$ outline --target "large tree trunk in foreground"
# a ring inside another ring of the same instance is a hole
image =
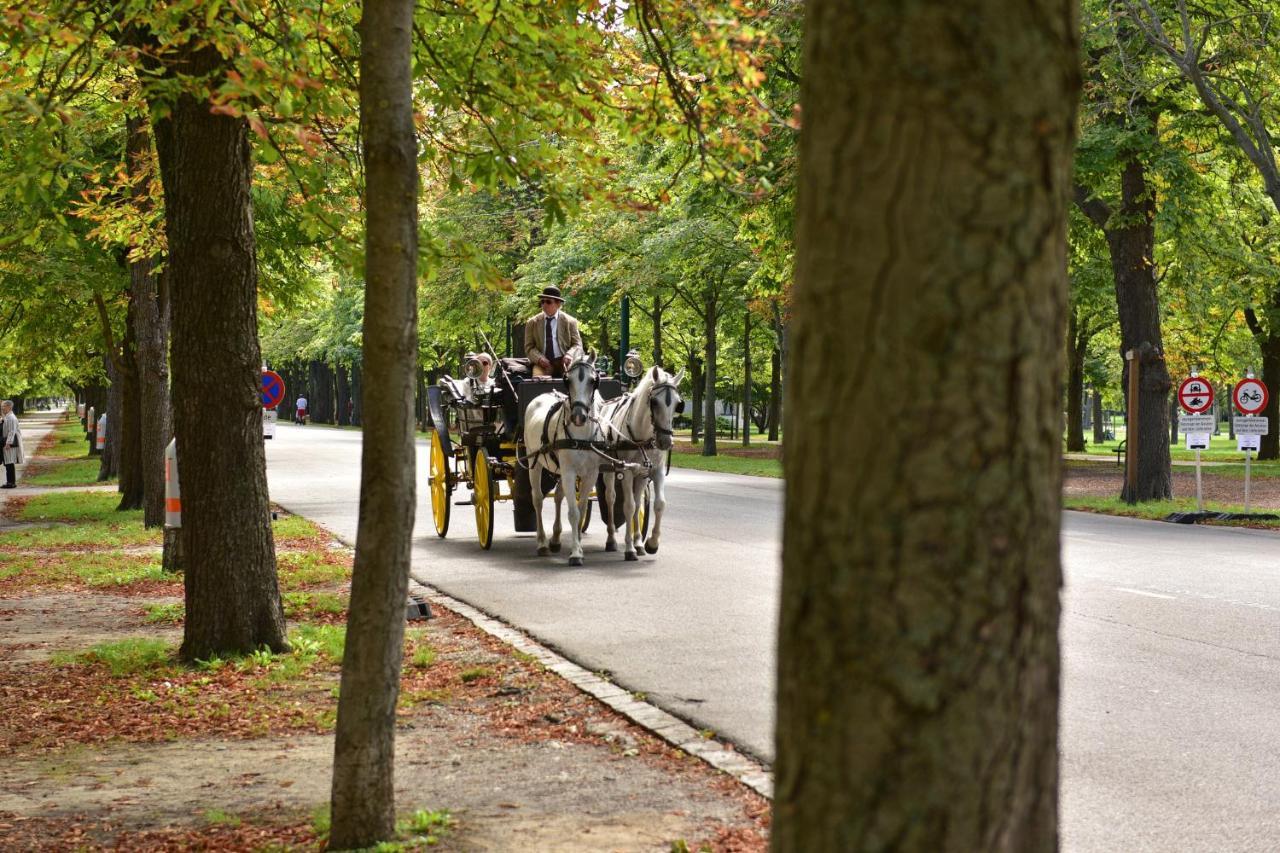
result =
[[[395,836],[394,739],[415,502],[414,397],[417,345],[417,163],[412,104],[411,43],[414,4],[409,0],[367,0],[361,24],[360,99],[366,180],[366,280],[363,343],[365,415],[358,533],[338,713],[332,795],[331,850],[364,847]]]
[[[168,356],[169,319],[167,293],[160,275],[155,274],[155,264],[151,257],[141,257],[129,263],[134,312],[140,420],[140,459],[143,494],[144,527],[160,527],[164,521],[164,451],[171,437]],[[151,139],[147,122],[139,116],[127,119],[127,165],[133,181],[135,203],[148,209],[151,189]]]
[[[950,4],[877,0],[812,0],[807,9],[795,284],[785,433],[787,445],[773,849],[780,851],[1053,851],[1057,842],[1057,772],[1061,361],[1066,299],[1066,206],[1077,88],[1077,21],[1072,0],[958,0]],[[988,391],[984,406],[973,406],[972,388]]]
[[[262,434],[261,359],[256,320],[257,294],[255,242],[250,191],[252,168],[245,120],[211,113],[208,101],[183,93],[154,128],[165,196],[172,323],[173,414],[182,491],[182,541],[185,576],[185,625],[181,656],[188,660],[252,652],[264,646],[277,652],[287,649],[270,520]],[[165,59],[189,74],[211,74],[223,66],[216,48],[202,47]]]

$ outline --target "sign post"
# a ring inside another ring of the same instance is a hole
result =
[[[1270,395],[1264,382],[1255,377],[1251,370],[1246,372],[1246,377],[1235,385],[1232,396],[1234,405],[1243,416],[1233,418],[1234,430],[1237,436],[1238,446],[1245,454],[1244,509],[1246,515],[1250,513],[1251,506],[1250,495],[1251,463],[1252,451],[1260,447],[1260,436],[1268,434],[1269,425],[1267,417],[1257,417],[1266,407]]]
[[[1187,447],[1195,451],[1195,458],[1197,513],[1203,513],[1201,464],[1201,451],[1208,448],[1214,425],[1214,417],[1206,413],[1213,407],[1214,393],[1211,383],[1199,377],[1197,371],[1193,370],[1190,377],[1186,379],[1180,384],[1177,395],[1179,404],[1186,414],[1179,418],[1179,429],[1186,435]]]

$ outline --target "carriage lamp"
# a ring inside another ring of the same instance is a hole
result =
[[[464,376],[468,379],[474,380],[479,378],[483,373],[484,366],[482,361],[474,354],[468,354],[464,363],[463,370]]]
[[[629,378],[634,379],[638,378],[644,371],[644,366],[642,361],[639,356],[638,351],[633,349],[628,352],[623,363],[623,371]]]

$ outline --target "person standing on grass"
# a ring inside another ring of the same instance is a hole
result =
[[[5,473],[5,483],[0,488],[16,488],[16,465],[24,462],[19,423],[13,412],[13,402],[5,399],[0,405],[0,446],[2,450]]]

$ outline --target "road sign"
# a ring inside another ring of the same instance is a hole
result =
[[[265,369],[262,373],[262,406],[269,409],[274,408],[284,399],[284,383],[279,374]]]
[[[276,431],[276,426],[278,419],[278,410],[270,408],[264,411],[263,416],[263,435],[264,439],[274,439]]]
[[[1185,414],[1178,417],[1178,428],[1180,432],[1191,434],[1211,434],[1215,426],[1215,419],[1213,415],[1199,414]]]
[[[1233,420],[1233,428],[1236,435],[1265,435],[1269,434],[1269,419],[1262,417],[1235,417]]]
[[[1214,396],[1212,385],[1205,379],[1198,377],[1189,377],[1180,384],[1178,391],[1178,401],[1182,408],[1190,414],[1198,414],[1209,411],[1213,404]]]
[[[1260,450],[1260,440],[1261,436],[1257,434],[1247,434],[1241,435],[1237,434],[1238,452],[1253,451],[1255,452]]]
[[[1211,433],[1188,433],[1185,435],[1187,450],[1205,450],[1210,447]]]
[[[1257,414],[1264,410],[1269,398],[1267,386],[1258,378],[1246,378],[1237,383],[1233,392],[1233,401],[1237,409],[1244,414]]]

